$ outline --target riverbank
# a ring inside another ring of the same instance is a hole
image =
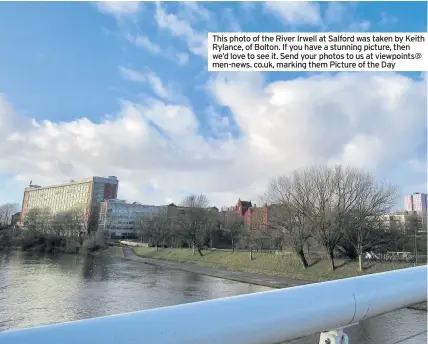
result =
[[[8,229],[0,231],[0,251],[24,251],[50,253],[84,254],[106,249],[107,245],[103,239],[96,236],[91,236],[81,240],[80,238],[76,237],[60,235],[53,233],[32,232],[16,229]]]
[[[145,257],[137,255],[132,247],[123,247],[123,251],[125,259],[166,268],[180,270],[214,277],[221,278],[252,284],[274,288],[283,288],[307,284],[312,283],[308,281],[292,279],[287,277],[269,276],[257,273],[234,271],[229,269],[204,266],[188,262],[181,262],[155,258]]]
[[[342,260],[337,261],[338,269],[334,271],[328,271],[328,262],[321,260],[313,261],[311,266],[306,269],[301,268],[299,261],[291,255],[279,257],[271,254],[254,253],[253,261],[248,260],[248,252],[241,252],[207,251],[204,256],[194,255],[190,249],[161,249],[157,251],[153,248],[140,248],[123,247],[124,258],[142,263],[217,277],[274,288],[284,288],[324,281],[394,270],[414,266],[410,263],[386,262],[373,263],[362,273],[358,272],[356,263]],[[416,310],[427,311],[427,302],[407,307]]]
[[[263,253],[253,252],[253,260],[249,260],[249,252],[234,252],[219,250],[207,250],[203,252],[203,257],[198,254],[194,255],[191,249],[174,249],[160,248],[157,252],[155,248],[142,247],[134,248],[136,254],[145,258],[150,258],[185,263],[191,263],[206,267],[225,269],[242,272],[255,273],[276,277],[285,277],[291,279],[312,282],[318,282],[332,280],[388,271],[415,266],[411,263],[397,262],[366,262],[364,272],[358,272],[358,263],[345,259],[334,259],[337,267],[333,272],[329,268],[329,262],[325,259],[319,258],[313,255],[308,260],[310,266],[305,269],[303,268],[299,259],[292,253],[277,255],[269,253]]]

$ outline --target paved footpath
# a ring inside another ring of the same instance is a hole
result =
[[[162,267],[179,270],[221,278],[237,281],[245,283],[253,284],[275,288],[285,288],[315,283],[301,280],[296,280],[284,277],[276,276],[269,276],[257,273],[243,272],[237,272],[226,269],[206,267],[191,263],[177,262],[165,260],[149,258],[136,255],[133,248],[123,246],[124,259]],[[417,310],[427,311],[427,302],[407,307],[409,308]]]
[[[123,247],[124,258],[130,260],[157,266],[185,271],[221,278],[247,283],[276,288],[285,288],[313,283],[307,281],[290,279],[290,278],[275,276],[269,276],[257,273],[243,272],[238,272],[225,269],[206,267],[191,263],[185,263],[137,256],[131,247]]]

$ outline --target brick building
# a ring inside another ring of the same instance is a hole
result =
[[[262,230],[265,229],[268,223],[269,208],[266,204],[261,207],[257,207],[255,203],[254,206],[251,201],[242,201],[239,199],[235,208],[235,213],[240,216],[244,217],[244,223],[254,229]]]

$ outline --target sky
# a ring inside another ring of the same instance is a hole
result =
[[[343,164],[362,168],[399,187],[401,195],[427,189],[427,99],[426,74],[386,72],[378,73],[250,72],[232,73],[207,71],[207,32],[425,32],[427,28],[427,2],[304,2],[0,2],[0,203],[11,202],[21,203],[24,189],[28,184],[47,185],[92,176],[117,176],[119,180],[119,198],[149,204],[179,203],[189,193],[205,193],[214,206],[231,206],[239,199],[256,202],[266,189],[269,179],[312,164]],[[400,199],[397,208],[404,206]]]

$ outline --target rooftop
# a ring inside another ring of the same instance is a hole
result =
[[[93,177],[86,178],[78,180],[69,179],[71,181],[63,183],[45,186],[33,185],[31,180],[29,186],[25,188],[26,191],[30,191],[43,189],[60,187],[68,185],[82,184],[90,182],[106,182],[117,183],[118,181],[117,177],[115,176],[101,177],[97,176],[93,176]]]

